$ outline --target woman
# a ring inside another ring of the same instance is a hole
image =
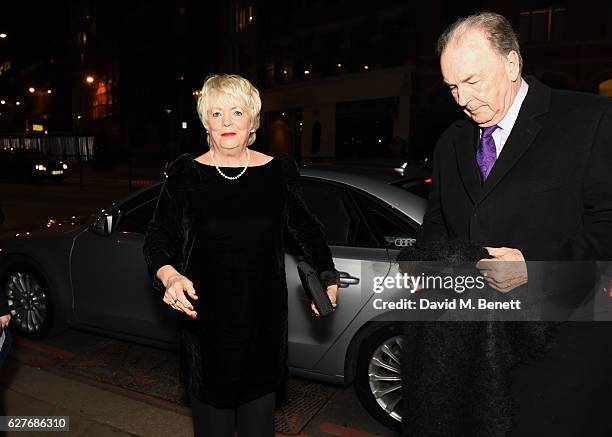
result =
[[[144,253],[156,288],[164,291],[163,302],[183,314],[181,326],[181,352],[192,408],[196,435],[217,436],[233,436],[236,425],[239,436],[273,436],[275,392],[287,378],[287,290],[284,268],[283,234],[287,230],[298,241],[325,283],[332,305],[336,305],[338,275],[320,225],[305,206],[296,164],[287,157],[274,158],[248,148],[255,140],[261,105],[258,91],[244,78],[234,75],[218,75],[206,79],[197,104],[198,113],[206,131],[210,150],[194,159],[188,154],[182,155],[171,164],[145,239]]]

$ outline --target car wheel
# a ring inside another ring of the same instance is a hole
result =
[[[355,387],[357,395],[362,404],[374,418],[386,426],[401,433],[402,389],[402,381],[400,369],[400,364],[402,345],[402,337],[399,330],[399,325],[385,325],[366,336],[360,345],[355,376]]]
[[[11,326],[19,333],[29,338],[36,339],[42,338],[63,329],[64,325],[56,318],[58,307],[53,298],[53,293],[43,275],[38,272],[34,267],[24,262],[18,262],[8,266],[2,278],[2,288],[8,299],[8,304],[11,311]]]

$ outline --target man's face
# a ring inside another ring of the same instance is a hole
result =
[[[503,56],[496,52],[484,34],[478,30],[468,30],[462,35],[450,42],[442,54],[440,59],[441,69],[444,81],[448,85],[455,100],[465,113],[481,127],[493,126],[503,119],[511,105],[520,86],[520,71],[518,63],[518,55],[513,50],[508,56]]]

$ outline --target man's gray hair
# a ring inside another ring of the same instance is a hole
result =
[[[475,29],[483,31],[492,46],[500,55],[505,56],[513,50],[518,54],[519,64],[519,70],[522,71],[523,63],[517,36],[510,23],[505,17],[499,14],[491,12],[480,12],[457,20],[448,27],[439,38],[436,45],[437,55],[441,55],[449,44],[457,38],[462,36],[466,31]]]

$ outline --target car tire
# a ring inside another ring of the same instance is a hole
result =
[[[2,292],[7,296],[12,317],[10,325],[14,331],[30,339],[39,339],[51,336],[63,331],[67,326],[60,316],[60,306],[55,293],[50,286],[46,277],[31,263],[27,261],[13,261],[2,269],[1,282]]]
[[[366,335],[360,344],[355,371],[355,390],[360,401],[366,410],[378,421],[389,428],[401,433],[402,389],[400,367],[402,340],[399,324],[381,324],[381,326],[374,325],[370,327],[371,331]]]

